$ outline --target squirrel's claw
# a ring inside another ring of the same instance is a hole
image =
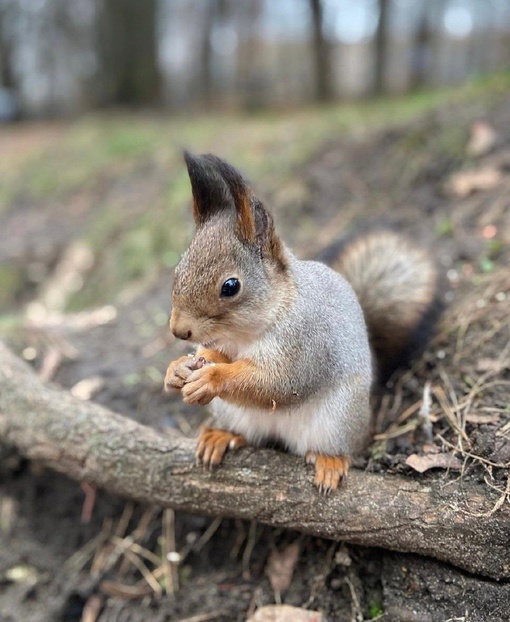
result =
[[[236,449],[248,444],[243,436],[226,431],[205,426],[201,429],[195,454],[196,462],[197,466],[202,465],[208,469],[211,470],[220,464],[226,452],[230,449]]]
[[[345,456],[330,456],[314,453],[316,452],[307,452],[305,458],[306,464],[313,464],[315,467],[315,472],[314,483],[321,494],[328,495],[333,491],[337,489],[340,483],[344,481],[348,473],[351,461],[349,457]]]

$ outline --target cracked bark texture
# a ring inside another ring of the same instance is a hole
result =
[[[84,480],[124,497],[201,514],[253,519],[277,527],[283,527],[330,539],[404,552],[416,553],[450,563],[472,573],[496,579],[510,579],[510,509],[507,504],[494,513],[490,512],[497,498],[486,486],[469,481],[454,482],[423,477],[422,481],[393,475],[381,475],[352,470],[346,485],[334,495],[324,498],[312,487],[313,470],[305,466],[300,458],[271,450],[243,449],[227,458],[217,471],[210,473],[194,466],[194,441],[172,434],[164,434],[135,422],[96,404],[77,400],[68,392],[44,385],[27,365],[0,342],[0,440],[17,448],[20,453],[79,481]]]

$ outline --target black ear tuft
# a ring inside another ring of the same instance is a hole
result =
[[[245,197],[251,194],[249,187],[243,178],[240,172],[224,160],[212,154],[206,154],[202,157],[213,165],[215,169],[226,182],[236,203],[243,201]]]
[[[192,189],[193,199],[193,214],[195,222],[198,227],[205,223],[212,215],[219,212],[233,207],[233,197],[228,185],[208,156],[195,156],[184,150],[184,157],[187,167]]]
[[[237,232],[241,239],[252,244],[256,242],[256,235],[254,218],[251,205],[252,193],[239,171],[222,159],[212,154],[207,154],[202,157],[212,164],[215,169],[221,176],[228,186],[234,202],[236,211],[236,225]]]

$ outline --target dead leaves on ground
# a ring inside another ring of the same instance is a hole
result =
[[[300,548],[298,543],[294,543],[289,545],[281,551],[274,549],[270,554],[267,562],[266,571],[272,588],[276,593],[280,594],[288,589],[291,583],[294,570],[298,560]]]
[[[321,613],[287,605],[272,605],[262,607],[255,612],[246,622],[326,622],[325,616]]]
[[[409,456],[406,460],[406,464],[419,473],[423,473],[432,468],[437,468],[453,470],[460,470],[462,467],[462,462],[452,454],[448,453],[430,453],[421,456],[415,453]]]

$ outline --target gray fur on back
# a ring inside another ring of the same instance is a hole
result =
[[[371,355],[363,314],[353,289],[340,275],[321,263],[299,260],[289,254],[290,268],[296,287],[296,295],[293,305],[285,311],[256,343],[239,352],[238,357],[247,356],[272,375],[283,396],[293,395],[286,405],[280,406],[275,392],[276,413],[232,405],[218,399],[213,401],[213,412],[223,427],[244,435],[250,443],[257,444],[272,439],[280,440],[293,452],[304,455],[308,451],[334,455],[351,455],[361,449],[366,438],[370,419],[369,396],[372,377]]]
[[[352,287],[343,277],[325,265],[318,262],[299,260],[291,256],[290,268],[296,287],[296,298],[293,306],[271,328],[268,334],[273,344],[286,349],[285,358],[292,366],[292,375],[297,381],[299,397],[303,399],[353,375],[371,376],[371,355],[363,313]],[[266,353],[262,347],[258,357],[262,363]]]

